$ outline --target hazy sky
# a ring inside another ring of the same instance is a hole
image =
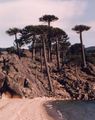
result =
[[[59,27],[66,31],[68,34],[70,38],[70,42],[73,44],[74,43],[79,42],[79,37],[75,32],[70,29],[77,24],[83,24],[88,25],[92,27],[88,32],[84,32],[83,37],[85,46],[95,46],[95,12],[94,14],[95,8],[95,0],[0,0],[0,47],[3,47],[12,46],[12,44],[14,37],[11,37],[9,36],[4,32],[10,28],[15,27],[22,28],[27,25],[35,25],[40,24],[44,24],[46,23],[41,23],[38,18],[45,14],[53,14],[59,18],[59,20],[53,23],[52,22],[52,26]]]

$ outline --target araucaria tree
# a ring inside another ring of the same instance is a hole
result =
[[[57,19],[59,18],[54,15],[45,15],[39,18],[40,23],[41,22],[47,22],[48,23],[48,27],[51,27],[50,26],[52,21],[53,22],[57,20],[59,20]],[[50,28],[48,30],[48,60],[50,63],[52,59],[51,52],[51,33]]]
[[[21,30],[21,39],[24,44],[32,43],[31,44],[32,56],[32,60],[35,61],[35,51],[36,53],[35,48],[37,39],[36,35],[37,37],[37,30],[36,26],[30,25],[27,26]]]
[[[51,34],[51,38],[53,39],[52,42],[53,40],[53,45],[57,46],[55,48],[56,55],[57,65],[57,70],[60,70],[61,66],[60,65],[60,62],[61,64],[60,57],[62,53],[62,58],[61,56],[62,60],[63,63],[63,54],[65,54],[64,50],[65,51],[67,49],[70,44],[68,41],[67,41],[69,38],[65,31],[61,30],[63,29],[57,28],[53,28],[51,32],[52,36]],[[68,42],[69,44],[67,44]],[[65,47],[65,50],[64,49]]]
[[[22,31],[22,39],[23,39],[25,43],[32,43],[32,50],[33,48],[32,55],[33,54],[34,54],[33,50],[34,51],[39,48],[41,53],[42,49],[43,51],[43,56],[46,69],[48,81],[49,86],[49,90],[52,92],[53,92],[53,88],[52,81],[51,81],[49,69],[47,61],[47,51],[46,46],[47,38],[48,30],[48,26],[39,25],[37,26],[29,26],[25,27]],[[34,45],[35,43],[35,47]]]
[[[17,34],[20,33],[20,29],[16,28],[11,28],[5,32],[7,33],[7,34],[11,36],[13,36],[14,34],[15,40],[14,41],[16,45],[17,53],[19,56],[20,57],[19,53],[20,41],[17,37]]]
[[[15,37],[15,41],[14,41],[16,45],[17,51],[19,54],[19,50],[20,46],[25,45],[31,43],[32,53],[32,59],[36,64],[36,60],[40,59],[41,64],[41,71],[43,72],[42,68],[44,69],[45,68],[45,70],[47,74],[48,82],[49,86],[48,86],[50,91],[53,92],[53,86],[50,74],[49,64],[50,65],[47,60],[48,56],[48,51],[51,47],[50,45],[49,47],[49,42],[52,46],[52,52],[54,60],[55,58],[55,54],[56,56],[57,66],[57,70],[60,70],[61,66],[60,55],[60,49],[63,54],[64,52],[64,44],[65,46],[67,42],[68,44],[68,36],[63,30],[59,28],[55,28],[45,25],[35,25],[37,26],[31,25],[29,25],[27,26],[22,29],[15,28],[9,29],[9,30],[5,32],[10,35],[14,35]],[[49,33],[49,29],[51,31],[50,38],[51,39],[47,39],[50,37],[48,37]],[[49,20],[49,22],[54,21],[54,17],[52,16],[53,18]],[[39,58],[39,54],[40,52],[40,56]],[[46,66],[44,67],[43,68],[42,66]],[[55,18],[57,19],[56,16]],[[35,59],[36,57],[37,59]],[[43,64],[42,62],[43,60]]]
[[[50,27],[50,23],[55,21],[59,19],[55,16],[53,15],[45,15],[41,17],[40,16],[39,21],[43,22],[47,22],[49,27]]]
[[[87,66],[85,55],[84,47],[82,37],[82,32],[87,31],[91,28],[90,27],[85,25],[77,25],[73,28],[71,29],[75,31],[80,35],[80,40],[82,53],[83,67],[86,68]]]

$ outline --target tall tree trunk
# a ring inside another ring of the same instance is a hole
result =
[[[37,81],[37,65],[35,61],[35,81]]]
[[[51,50],[51,45],[50,36],[48,39],[48,62],[51,62],[52,61]]]
[[[83,66],[85,69],[87,67],[85,55],[83,43],[82,38],[82,32],[80,32],[80,38],[81,46],[82,54]]]
[[[35,36],[33,36],[33,40],[32,47],[32,60],[35,61],[35,54],[36,52],[35,47],[35,43],[36,39],[35,41]]]
[[[52,82],[50,76],[48,65],[47,61],[46,52],[46,48],[45,41],[42,35],[42,38],[43,50],[45,63],[47,73],[48,79],[50,90],[52,93],[53,91],[53,87]]]
[[[17,39],[17,34],[15,34],[15,39],[16,43],[15,41],[16,45],[17,53],[19,58],[20,58],[20,54],[19,45]]]
[[[50,21],[48,21],[48,27],[50,27]]]
[[[63,66],[64,58],[64,52],[62,50],[62,52],[61,55],[62,53],[61,60],[61,62]]]
[[[41,73],[43,71],[43,67],[42,69],[43,63],[43,51],[42,46],[40,50],[40,54],[41,66]]]
[[[60,56],[59,49],[58,38],[54,38],[56,39],[56,51],[57,63],[57,69],[60,70]]]
[[[62,48],[62,62],[61,60],[62,64],[63,64],[66,59],[67,48],[63,45]]]
[[[51,62],[52,61],[51,50],[51,45],[50,34],[51,34],[50,27],[50,21],[48,21],[48,28],[49,26],[48,33],[48,62]]]

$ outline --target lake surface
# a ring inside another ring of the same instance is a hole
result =
[[[45,106],[47,111],[50,116],[54,118],[54,120],[95,120],[95,101],[67,101],[59,100],[61,101],[56,101],[47,103]]]

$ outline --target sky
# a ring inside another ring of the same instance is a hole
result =
[[[46,23],[39,22],[39,17],[40,17],[46,14],[54,15],[58,17],[59,19],[58,21],[52,22],[52,24],[51,25],[55,27],[59,27],[65,31],[68,35],[70,37],[69,41],[73,44],[75,43],[79,43],[79,35],[77,34],[73,31],[71,29],[76,25],[84,24],[85,25],[91,26],[91,29],[88,31],[83,33],[83,42],[86,47],[93,46],[95,46],[95,15],[94,11],[95,7],[95,0],[0,0],[0,47],[9,47],[13,45],[14,36],[9,36],[6,34],[6,30],[7,30],[14,27],[21,28],[25,27],[27,25],[37,25],[41,24],[42,25],[46,25]]]

